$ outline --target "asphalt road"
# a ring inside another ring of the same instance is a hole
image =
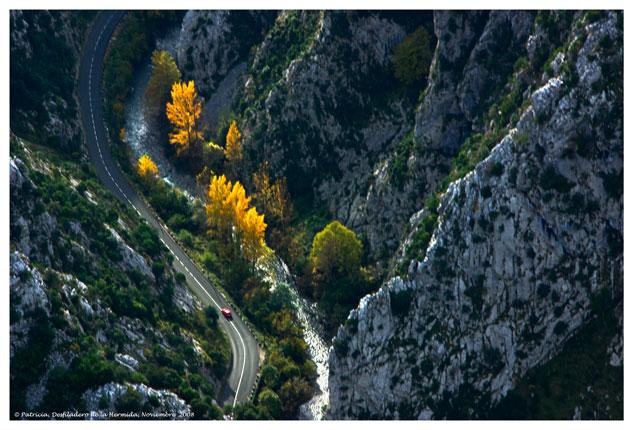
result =
[[[205,305],[211,305],[219,309],[228,305],[221,293],[215,288],[168,233],[164,224],[159,220],[138,195],[126,176],[112,159],[108,137],[103,118],[101,85],[103,62],[108,44],[116,26],[125,13],[124,11],[102,11],[95,20],[91,32],[85,44],[80,67],[79,88],[80,108],[83,128],[89,156],[95,167],[98,177],[106,187],[125,203],[131,205],[141,217],[158,230],[161,241],[174,255],[174,268],[185,275],[189,287]],[[217,401],[222,404],[241,402],[248,399],[255,382],[259,364],[259,350],[257,342],[243,321],[233,311],[233,319],[229,321],[220,315],[220,323],[230,341],[232,352],[232,367],[227,386],[222,390]]]

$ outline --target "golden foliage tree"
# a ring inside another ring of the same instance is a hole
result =
[[[226,142],[224,150],[224,154],[229,164],[230,169],[232,169],[235,174],[239,164],[243,158],[243,150],[241,142],[241,134],[235,121],[232,121],[226,136]]]
[[[293,239],[296,235],[293,232],[291,222],[293,215],[293,209],[288,190],[285,178],[278,179],[274,182],[270,179],[268,162],[263,162],[252,176],[252,181],[254,188],[253,197],[257,207],[265,214],[268,222],[267,242],[288,262],[293,263],[299,258],[303,258],[304,253],[303,246],[297,247]]]
[[[251,197],[247,196],[244,187],[237,181],[233,183],[223,176],[213,176],[210,183],[208,193],[209,201],[206,207],[207,219],[212,229],[224,239],[234,240],[240,244],[243,255],[249,259],[254,260],[264,252],[265,248],[264,236],[266,228],[263,215],[259,214],[255,207],[250,207]]]
[[[292,209],[289,203],[290,199],[285,178],[277,180],[273,183],[271,183],[269,172],[269,165],[267,161],[260,165],[258,170],[253,175],[252,179],[255,190],[254,197],[258,205],[269,218],[273,220],[276,225],[280,227],[285,226],[289,221],[292,215]]]
[[[212,176],[214,176],[216,172],[222,170],[224,154],[224,149],[212,141],[202,144],[202,167],[196,175],[195,177],[197,186],[200,187],[201,191],[205,192],[210,183]]]
[[[265,249],[264,235],[266,228],[266,224],[264,221],[264,215],[258,213],[255,207],[251,207],[240,215],[237,219],[238,230],[241,234],[241,239],[244,255],[251,260],[257,258]]]
[[[220,176],[215,176],[211,179],[208,191],[208,196],[209,200],[206,207],[207,219],[209,225],[221,238],[225,239],[230,236],[232,224],[232,218],[231,209],[228,203],[228,197],[231,192],[232,184],[228,181],[224,175]]]
[[[186,83],[182,82],[175,82],[172,87],[171,92],[172,101],[167,103],[166,108],[167,117],[173,126],[173,131],[169,136],[170,143],[176,145],[178,155],[189,151],[202,140],[202,133],[200,129],[199,119],[202,109],[202,102],[199,100],[193,80]]]
[[[162,51],[154,50],[151,60],[152,64],[152,73],[145,92],[145,107],[150,115],[155,116],[163,109],[167,102],[170,94],[170,90],[175,82],[180,80],[181,75],[177,65],[173,57],[166,51]]]
[[[156,165],[148,154],[145,154],[138,158],[137,167],[137,171],[139,175],[144,178],[152,177],[156,177],[159,173],[158,169]]]

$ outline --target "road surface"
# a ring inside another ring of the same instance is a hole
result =
[[[228,306],[226,300],[197,267],[168,233],[164,225],[145,204],[111,156],[108,137],[103,118],[101,83],[103,63],[108,44],[116,26],[126,12],[122,11],[102,11],[96,18],[85,45],[80,66],[79,87],[80,109],[86,144],[90,158],[96,169],[97,175],[106,187],[125,203],[131,205],[149,224],[157,229],[161,240],[174,256],[174,267],[186,276],[188,285],[204,304],[213,306],[218,309]],[[227,386],[222,391],[218,399],[218,403],[235,405],[248,399],[255,382],[259,364],[259,347],[250,330],[234,311],[230,321],[220,315],[220,324],[227,334],[232,350],[232,367]]]

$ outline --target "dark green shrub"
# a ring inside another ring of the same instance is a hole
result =
[[[339,338],[337,337],[334,341],[333,346],[336,353],[339,357],[343,357],[347,355],[349,351],[349,346],[347,341]]]
[[[420,27],[404,39],[394,50],[393,58],[394,72],[395,77],[402,82],[407,85],[426,79],[433,55],[431,44],[431,38],[424,27]]]
[[[603,175],[602,178],[603,187],[605,191],[609,197],[616,200],[621,198],[623,194],[623,169],[618,172],[611,172]]]
[[[504,168],[503,164],[499,162],[494,162],[490,168],[490,174],[493,176],[500,176],[504,173]]]
[[[551,287],[547,284],[542,283],[538,285],[537,289],[537,293],[540,298],[542,298],[546,297],[549,293],[551,289]]]
[[[473,304],[473,311],[478,312],[480,311],[483,305],[484,290],[485,276],[483,275],[477,275],[474,279],[472,285],[465,290],[464,293],[467,297],[469,297]]]
[[[568,324],[566,322],[562,321],[558,321],[555,326],[553,331],[555,334],[560,336],[561,335],[567,332],[568,326]]]
[[[390,306],[391,312],[393,316],[402,316],[407,314],[410,308],[413,295],[410,290],[404,290],[396,292],[390,291]]]
[[[543,189],[548,190],[555,190],[561,193],[565,193],[572,189],[575,184],[570,181],[564,176],[559,173],[558,172],[555,167],[550,165],[546,167],[540,177],[540,184]]]
[[[205,308],[205,315],[210,326],[214,327],[218,325],[217,324],[219,319],[219,314],[217,310],[212,306],[210,305]]]

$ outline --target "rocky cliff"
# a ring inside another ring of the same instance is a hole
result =
[[[94,174],[88,166],[61,160],[58,155],[12,136],[10,170],[10,294],[11,410],[17,412],[91,411],[106,414],[113,412],[171,412],[186,418],[193,409],[200,416],[216,413],[211,418],[221,418],[220,409],[212,405],[228,369],[230,354],[228,342],[216,324],[203,313],[200,304],[171,267],[171,256],[158,240],[157,235],[132,212],[114,200],[96,181]]]
[[[272,23],[277,13],[273,11],[188,11],[182,21],[177,53],[177,61],[186,79],[193,79],[199,92],[208,97],[232,69],[240,63],[245,61],[250,49],[262,40],[265,33]]]
[[[566,16],[541,16],[531,28],[529,14],[499,14],[494,16],[435,14],[436,28],[453,28],[449,39],[479,40],[467,57],[478,58],[478,43],[499,38],[484,34],[500,21],[512,34],[510,42],[529,55],[515,67],[511,88],[543,64],[543,73],[517,94],[516,110],[508,115],[512,127],[497,138],[488,132],[478,145],[490,145],[492,150],[475,168],[450,184],[441,196],[438,209],[426,208],[411,219],[410,233],[401,248],[410,249],[431,210],[438,211],[430,240],[419,253],[403,253],[407,273],[389,280],[377,293],[364,298],[337,335],[330,353],[330,413],[333,418],[373,417],[410,418],[482,417],[517,384],[528,371],[547,362],[593,319],[613,316],[623,293],[623,211],[622,188],[623,150],[622,119],[622,14],[577,13]],[[417,115],[415,137],[448,154],[455,153],[468,131],[485,96],[475,64],[461,63],[458,69],[466,77],[455,86],[440,84],[439,73],[445,56],[436,55],[434,69],[438,77],[429,87]],[[493,121],[483,128],[494,131],[505,113],[503,104],[486,117]],[[563,38],[562,48],[543,54],[543,40],[555,40],[554,33]],[[617,353],[604,347],[604,359],[621,366]],[[486,153],[471,141],[463,157]],[[467,165],[458,155],[451,168]],[[440,31],[437,55],[444,39]],[[568,28],[563,32],[557,30],[563,23]],[[473,43],[459,44],[467,50]],[[448,51],[459,58],[460,51]]]
[[[534,19],[534,13],[494,11],[490,12],[434,12],[434,27],[437,43],[427,85],[415,110],[415,119],[409,123],[413,129],[407,137],[393,143],[388,158],[374,167],[367,191],[356,198],[349,213],[348,224],[365,233],[374,256],[384,258],[394,251],[406,230],[408,220],[446,174],[454,157],[465,138],[472,133],[484,131],[488,125],[483,118],[489,107],[499,96],[506,84],[516,60],[526,53],[526,41]]]
[[[291,11],[281,13],[261,44],[256,49],[248,66],[245,85],[237,95],[236,109],[242,118],[245,145],[252,165],[266,159],[276,174],[286,176],[294,196],[310,196],[325,204],[334,217],[346,221],[354,219],[358,200],[366,194],[375,168],[396,143],[412,128],[417,93],[398,82],[393,76],[392,54],[394,47],[418,26],[431,27],[431,13],[405,14],[382,12]],[[349,221],[360,228],[363,221]]]
[[[317,202],[325,204],[332,216],[344,222],[366,237],[373,261],[385,262],[399,245],[410,217],[446,174],[464,139],[473,132],[484,132],[488,127],[487,114],[507,85],[517,60],[528,55],[528,37],[534,34],[534,12],[469,12],[400,14],[384,12],[327,12],[285,12],[280,15],[262,43],[257,47],[249,64],[245,85],[237,95],[237,110],[241,114],[252,163],[267,159],[278,174],[287,176],[295,195],[312,194]],[[394,78],[393,51],[403,38],[420,26],[432,33],[430,49],[435,51],[425,90],[419,96],[420,87],[407,87]],[[547,56],[570,28],[567,22],[556,37],[542,37],[532,44]]]
[[[81,50],[85,31],[94,13],[89,11],[78,13],[66,11],[29,11],[13,10],[10,17],[11,33],[10,47],[11,59],[11,81],[10,85],[11,109],[11,130],[38,143],[77,153],[81,151],[81,133],[76,99],[75,82],[79,54]]]

